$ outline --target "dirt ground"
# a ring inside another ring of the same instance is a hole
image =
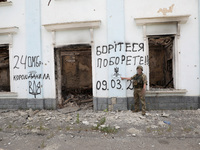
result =
[[[200,109],[196,110],[185,110],[151,111],[147,112],[147,115],[143,117],[140,112],[136,113],[129,111],[120,111],[116,112],[104,111],[95,112],[91,109],[86,109],[86,110],[75,107],[68,107],[63,109],[53,110],[0,110],[0,150],[35,150],[39,149],[50,150],[94,150],[92,149],[101,150],[113,150],[111,149],[120,150],[124,149],[167,150],[200,150]]]

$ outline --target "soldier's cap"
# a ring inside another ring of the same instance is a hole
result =
[[[143,72],[143,67],[139,65],[139,67],[138,65],[136,69],[141,69]]]

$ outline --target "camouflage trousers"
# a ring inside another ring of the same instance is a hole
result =
[[[142,88],[134,88],[134,105],[136,113],[138,110],[139,112],[139,99],[141,101],[142,107],[142,112],[145,113],[146,111],[145,95],[145,94],[142,93]]]

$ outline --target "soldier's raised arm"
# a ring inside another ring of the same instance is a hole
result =
[[[131,78],[129,77],[121,77],[121,80],[125,80],[123,79],[127,80],[131,80]]]

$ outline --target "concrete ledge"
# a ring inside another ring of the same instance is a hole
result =
[[[17,98],[18,96],[18,94],[14,92],[0,92],[0,99],[11,98]]]
[[[187,92],[187,90],[183,89],[178,90],[176,89],[169,89],[161,90],[163,89],[159,90],[160,89],[156,89],[152,90],[146,91],[146,97],[162,96],[184,96]]]
[[[93,28],[91,29],[98,28],[99,28],[101,23],[101,20],[94,20],[90,21],[86,21],[74,22],[56,23],[52,24],[48,24],[42,25],[49,31],[58,31],[62,30],[75,29],[88,29]]]
[[[0,2],[0,6],[11,6],[12,4],[12,2],[10,1],[6,1],[8,2]]]
[[[17,33],[17,32],[19,28],[15,26],[11,27],[8,27],[0,28],[0,34],[8,34],[13,33],[11,34]],[[1,3],[0,2],[0,4],[1,4]]]
[[[184,110],[191,109],[196,109],[200,108],[200,97],[196,96],[197,97],[187,96],[160,96],[162,97],[154,96],[153,96],[146,97],[146,102],[147,110],[179,110],[186,109]],[[95,111],[109,109],[111,108],[111,110],[133,110],[134,108],[134,99],[133,97],[119,98],[115,98],[116,100],[116,102],[112,103],[112,98],[100,98],[94,97],[93,99],[94,109]]]
[[[142,25],[151,24],[162,23],[175,22],[183,24],[187,22],[190,16],[188,13],[187,15],[171,16],[164,16],[154,17],[156,16],[152,17],[138,18],[136,18],[134,19],[137,25]]]
[[[37,109],[56,109],[56,99],[20,99],[8,98],[4,98],[6,99],[1,98],[0,101],[0,109],[30,109],[28,108]]]

